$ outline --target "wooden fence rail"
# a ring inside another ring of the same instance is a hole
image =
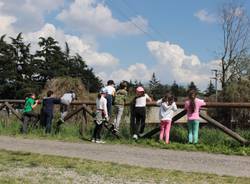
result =
[[[250,104],[249,102],[245,103],[247,102],[206,102],[206,106],[203,107],[212,108],[221,108],[219,107],[228,108],[250,108]],[[11,104],[24,104],[25,101],[23,100],[4,99],[3,99],[0,99],[0,104],[3,103],[7,102]],[[89,105],[95,105],[95,102],[93,101],[75,101],[71,104],[74,105],[84,105],[82,104]],[[178,102],[175,104],[179,107],[184,107],[184,102]],[[148,105],[146,106],[157,106],[156,103],[157,102],[151,102],[146,104]],[[131,104],[129,103],[124,104],[127,106],[128,106]]]

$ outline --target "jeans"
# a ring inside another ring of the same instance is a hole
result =
[[[96,123],[96,125],[94,129],[93,136],[92,138],[95,140],[100,140],[101,138],[101,133],[103,125],[103,123],[99,124]]]
[[[111,117],[112,113],[112,108],[113,96],[108,94],[106,97],[107,101],[107,109],[109,117]]]
[[[161,120],[160,129],[161,129],[160,132],[160,140],[163,140],[165,134],[165,141],[168,145],[169,141],[169,138],[171,125],[171,121],[169,120],[163,120],[162,122]]]
[[[199,125],[199,121],[197,120],[189,120],[188,123],[188,139],[189,143],[196,143],[194,144],[198,143],[198,139]]]
[[[115,114],[114,125],[115,129],[119,130],[119,127],[122,115],[124,110],[124,106],[122,105],[115,105]]]
[[[26,134],[27,133],[28,125],[29,122],[34,122],[39,120],[39,115],[36,113],[32,111],[28,112],[24,112],[23,116],[23,120],[21,130],[21,132]]]
[[[42,123],[45,127],[45,133],[51,133],[52,121],[53,117],[53,113],[51,112],[43,112],[42,115]]]

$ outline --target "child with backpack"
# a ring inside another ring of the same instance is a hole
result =
[[[141,86],[140,86],[136,88],[136,96],[133,101],[133,113],[136,121],[132,122],[132,125],[133,139],[138,139],[138,137],[142,134],[143,134],[145,126],[146,114],[146,102],[148,101],[152,101],[152,100],[145,92],[143,87]]]
[[[120,87],[120,89],[116,92],[114,106],[115,104],[114,109],[114,117],[115,115],[114,122],[114,131],[118,132],[119,131],[119,127],[121,119],[123,113],[124,107],[126,101],[127,93],[128,95],[127,88],[127,83],[125,82],[121,82]]]
[[[105,98],[107,94],[107,90],[104,88],[103,87],[100,91],[96,100],[96,114],[94,122],[95,122],[95,127],[93,132],[92,141],[92,142],[99,143],[106,143],[102,140],[101,139],[101,133],[104,122],[104,121],[108,121],[109,117],[108,115],[107,104],[107,99]]]
[[[175,102],[174,100],[174,96],[171,95],[167,93],[164,98],[161,99],[157,101],[157,105],[161,106],[160,107],[159,116],[161,122],[160,123],[160,140],[163,141],[164,136],[165,138],[165,143],[168,144],[169,144],[169,138],[171,126],[173,116],[175,111],[177,111],[177,107]]]
[[[197,144],[198,142],[199,124],[199,114],[200,108],[206,104],[204,101],[196,97],[197,95],[196,91],[191,89],[188,95],[188,99],[189,100],[185,101],[185,110],[187,110],[188,126],[188,142],[191,144]]]

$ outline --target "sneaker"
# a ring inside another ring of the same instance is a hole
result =
[[[96,140],[96,143],[103,144],[106,142],[102,140]]]
[[[94,139],[92,139],[91,142],[96,143],[96,140]]]
[[[134,137],[132,138],[137,140],[138,139],[138,135],[134,134],[133,136]]]

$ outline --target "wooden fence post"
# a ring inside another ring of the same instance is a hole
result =
[[[236,140],[242,144],[246,145],[246,144],[250,143],[248,141],[235,132],[234,132],[217,121],[213,119],[207,115],[203,112],[200,112],[200,116],[207,121],[213,125],[221,130],[228,135]]]
[[[83,116],[83,120],[80,122],[80,126],[79,131],[81,136],[83,136],[87,126],[87,120],[88,122],[87,118],[87,114],[84,108],[83,108],[82,112]]]
[[[6,105],[8,109],[21,121],[22,121],[22,115],[15,110],[8,102],[3,103],[5,104],[5,107]]]

